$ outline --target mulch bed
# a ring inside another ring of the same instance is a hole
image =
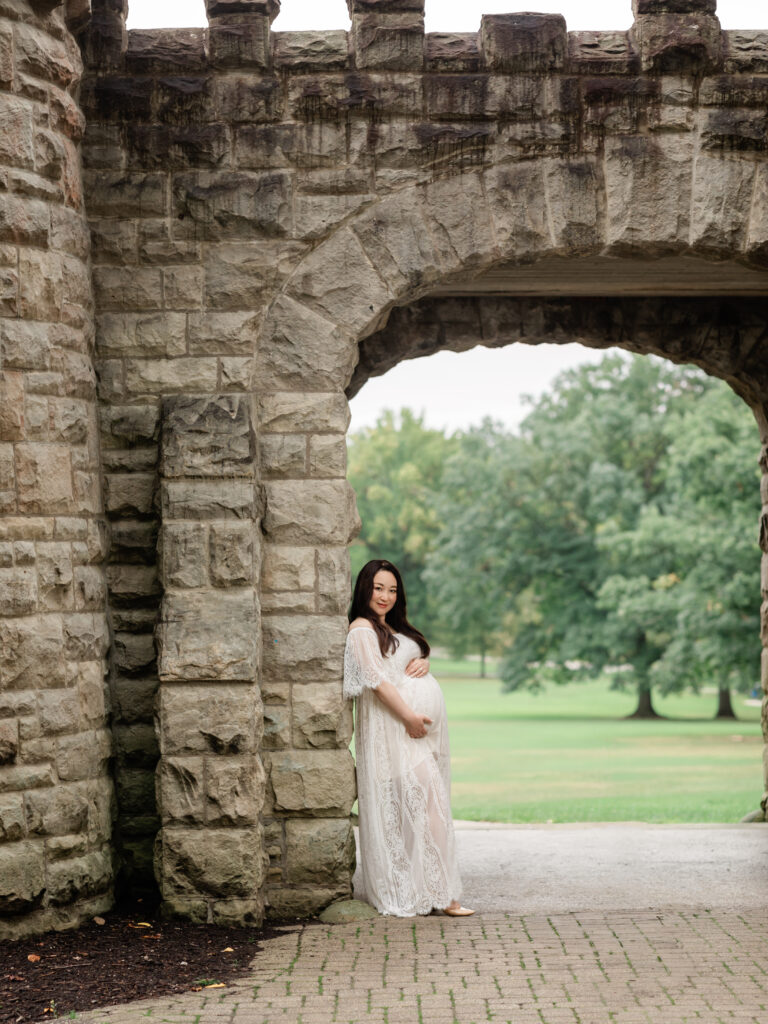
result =
[[[53,933],[11,942],[0,942],[0,1024],[16,1024],[65,1017],[104,1006],[222,985],[245,973],[260,947],[260,942],[279,933],[273,928],[256,929],[192,924],[185,921],[166,921],[135,906],[116,910],[71,931]]]

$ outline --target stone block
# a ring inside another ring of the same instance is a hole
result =
[[[195,358],[178,358],[173,360],[150,359],[141,360],[131,359],[125,361],[125,384],[128,395],[138,396],[142,398],[178,391],[194,391],[211,392],[217,389],[217,364],[215,359]]]
[[[203,271],[202,267],[183,266],[181,267],[169,267],[164,270],[164,291],[166,307],[172,309],[195,309],[200,308],[203,302]]]
[[[74,498],[70,448],[66,445],[21,443],[15,446],[15,464],[19,511],[28,514],[42,513],[46,514],[65,513],[71,509]]]
[[[472,267],[485,266],[498,250],[498,243],[493,226],[487,197],[484,190],[484,178],[478,175],[466,173],[460,176],[436,181],[425,188],[425,205],[429,229],[433,236],[441,264],[446,271],[457,269],[465,272]]]
[[[204,259],[205,283],[204,287],[205,303],[208,309],[231,310],[259,310],[265,303],[271,291],[283,283],[304,251],[304,247],[292,242],[262,240],[257,244],[252,241],[230,242],[207,246]],[[207,351],[210,343],[215,342],[212,351],[251,354],[255,349],[255,336],[260,322],[250,313],[237,314],[206,314],[198,319],[205,325],[207,321],[210,325],[201,338],[190,335],[190,352]],[[232,345],[236,338],[240,343],[238,348],[222,348],[221,345]],[[192,317],[189,324],[193,327],[199,320]],[[191,347],[194,340],[197,347]]]
[[[251,898],[260,888],[263,878],[263,869],[260,830],[254,827],[247,829],[188,830],[165,828],[162,833],[160,863],[161,890],[164,898],[181,896],[227,898],[234,897]]]
[[[248,124],[269,122],[281,119],[282,91],[280,81],[276,78],[267,78],[260,76],[246,76],[232,74],[225,76],[218,76],[214,82],[214,111],[217,118],[231,124]]]
[[[314,591],[307,592],[290,592],[268,593],[262,596],[262,614],[313,614],[316,610],[316,599]]]
[[[153,634],[149,633],[115,632],[113,637],[112,652],[112,661],[114,666],[119,673],[127,675],[138,674],[146,674],[154,667],[156,655]]]
[[[262,471],[265,479],[301,478],[307,475],[307,435],[295,434],[266,434],[261,437],[259,446]]]
[[[567,31],[565,19],[561,15],[521,13],[515,14],[483,15],[481,19],[480,39],[487,66],[494,71],[505,73],[535,72],[546,73],[563,69],[567,52]]]
[[[255,316],[250,312],[244,312],[206,313],[191,313],[188,318],[189,328],[189,345],[190,353],[204,356],[227,354],[244,355],[252,355],[256,346],[256,338],[261,322],[259,316]],[[229,283],[236,279],[236,273],[234,269]]]
[[[327,816],[348,816],[355,798],[354,766],[351,753],[347,750],[304,750],[298,751],[272,752],[268,755],[269,777],[274,796],[274,808],[278,811],[302,815]]]
[[[67,665],[62,656],[63,636],[61,618],[55,615],[47,615],[34,618],[0,619],[0,648],[4,652],[0,665],[0,690],[36,690],[67,685]]]
[[[289,68],[293,71],[300,70],[338,70],[345,69],[349,63],[347,31],[316,31],[279,32],[274,35],[274,63],[279,68]]]
[[[250,681],[255,677],[257,652],[256,645],[257,607],[254,593],[250,588],[233,592],[211,591],[168,591],[163,600],[157,633],[158,645],[158,673],[162,681],[191,680],[235,680]]]
[[[196,240],[201,239],[220,241],[231,239],[252,239],[254,235],[281,236],[288,234],[291,226],[291,180],[289,175],[279,172],[257,174],[240,171],[200,171],[195,173],[175,175],[173,183],[174,215],[180,223],[176,230],[182,230]]]
[[[355,842],[351,824],[348,819],[339,820],[330,819],[314,821],[287,821],[286,826],[286,882],[296,885],[341,886],[349,888],[355,864]]]
[[[52,735],[77,732],[81,724],[79,695],[76,689],[55,689],[41,692],[38,696],[39,722],[45,735]]]
[[[378,7],[375,13],[356,13],[352,15],[352,32],[351,37],[355,63],[358,69],[382,71],[419,71],[423,68],[425,48],[423,11],[411,9],[380,13]]]
[[[696,161],[691,209],[690,244],[698,250],[718,252],[739,250],[744,243],[754,191],[755,164],[751,162],[737,161],[700,153]],[[728,194],[728,203],[723,203],[719,197]]]
[[[154,473],[131,473],[129,474],[106,474],[104,478],[104,489],[105,507],[108,514],[115,517],[146,516],[152,514],[157,478]]]
[[[258,824],[265,792],[265,773],[259,756],[242,758],[206,758],[206,773],[205,810],[206,822],[209,827],[240,827]]]
[[[340,676],[344,644],[346,640],[347,624],[343,616],[295,615],[272,615],[263,617],[263,664],[265,677],[272,681],[282,680],[329,681],[337,680]]]
[[[63,636],[64,642],[63,653],[74,661],[92,661],[105,657],[109,646],[109,633],[105,614],[76,613],[63,615]]]
[[[149,443],[157,441],[159,436],[160,416],[159,401],[151,404],[101,407],[99,411],[102,432],[116,439],[133,444],[140,442]]]
[[[304,683],[294,685],[292,702],[293,746],[299,748],[327,748],[336,749],[348,746],[352,736],[352,714],[351,703],[342,698],[341,689],[338,683]]]
[[[161,172],[139,173],[100,169],[84,170],[84,189],[88,199],[88,216],[116,218],[127,220],[131,218],[164,217],[168,212],[167,175]]]
[[[19,722],[15,719],[8,719],[6,720],[0,720],[0,767],[6,765],[11,764],[16,760],[19,750]]]
[[[111,888],[113,878],[112,853],[108,850],[89,853],[81,857],[57,862],[48,866],[48,897],[51,905],[58,906],[70,904],[77,899],[105,892]]]
[[[717,0],[632,0],[632,10],[635,18],[646,15],[665,14],[716,14]]]
[[[163,520],[176,519],[194,519],[198,520],[221,519],[255,519],[258,511],[253,480],[237,480],[168,481],[161,487],[161,497]]]
[[[105,571],[110,595],[110,600],[116,604],[145,600],[159,595],[161,589],[158,579],[156,566],[150,565],[117,564],[107,566]]]
[[[89,610],[97,611],[103,609],[106,603],[106,584],[103,570],[95,566],[77,566],[74,571],[75,608],[80,611]]]
[[[259,396],[259,409],[260,429],[265,434],[270,432],[277,433],[332,432],[345,433],[349,424],[350,415],[348,402],[343,394],[336,392],[267,392]]]
[[[112,702],[116,721],[130,722],[151,720],[154,712],[155,704],[155,698],[158,688],[159,682],[155,675],[137,678],[118,678],[114,680],[112,688]]]
[[[347,450],[346,437],[342,435],[315,435],[310,438],[309,451],[309,470],[312,477],[327,478],[345,479],[347,467]]]
[[[359,528],[354,493],[346,481],[284,480],[265,483],[267,499],[263,529],[271,543],[301,545],[332,545],[347,544],[356,534]]]
[[[60,736],[56,742],[56,768],[60,779],[64,781],[75,781],[98,778],[106,775],[109,762],[112,755],[112,736],[107,730],[94,730],[73,736]]]
[[[87,830],[89,805],[83,787],[79,784],[61,785],[48,789],[32,791],[26,796],[26,823],[29,834],[43,836],[83,833]]]
[[[253,548],[253,528],[251,524],[216,524],[210,526],[210,573],[212,584],[221,587],[240,586],[253,583],[254,573]]]
[[[642,71],[647,72],[669,72],[674,73],[712,70],[720,64],[722,56],[722,34],[719,21],[715,15],[703,13],[655,13],[638,17],[630,34],[640,55]]]
[[[219,19],[212,21],[209,30],[209,53],[212,66],[216,68],[236,69],[249,68],[264,70],[269,69],[271,52],[270,41],[270,19],[268,15],[250,14],[246,17]]]
[[[26,763],[6,765],[0,773],[0,794],[13,793],[45,787],[52,787],[55,783],[53,766],[46,761],[39,761],[35,763]],[[46,749],[50,753],[50,741],[45,739]],[[27,755],[27,748],[30,744],[29,740],[25,745],[25,758]]]
[[[165,586],[176,588],[195,588],[204,586],[208,584],[207,565],[207,535],[205,527],[198,523],[190,522],[170,523],[163,525],[160,536],[160,569]]]
[[[291,714],[289,706],[272,704],[265,704],[263,713],[264,721],[263,746],[264,750],[283,750],[291,746]],[[286,692],[290,689],[286,686]]]
[[[186,317],[181,313],[158,312],[149,314],[138,315],[130,313],[103,313],[97,319],[97,346],[101,357],[146,356],[183,356],[186,352]]]
[[[0,569],[0,606],[8,616],[18,616],[27,615],[36,610],[38,598],[37,583],[37,577],[34,567],[17,567],[6,569]]]
[[[94,290],[98,308],[102,311],[116,310],[139,311],[160,310],[163,304],[162,272],[156,268],[134,268],[128,275],[123,268],[103,266],[98,266],[93,269]]]
[[[325,345],[333,344],[339,324],[358,336],[378,321],[381,310],[391,302],[392,294],[372,266],[359,239],[350,228],[343,228],[303,260],[291,279],[288,292],[295,301],[316,310],[315,324],[310,328],[308,314],[296,306],[274,305],[272,315],[281,310],[293,321],[298,321],[297,326],[303,342],[312,345],[312,331],[321,333]],[[322,368],[329,357],[320,350],[316,354]],[[345,383],[344,377],[331,381],[330,391]],[[292,381],[291,388],[301,388],[301,379]],[[319,390],[323,385],[319,379],[314,387]],[[343,363],[346,372],[350,374],[352,368]],[[265,329],[265,339],[271,335]],[[305,321],[308,326],[302,330]],[[279,318],[275,327],[280,326]]]
[[[315,916],[322,910],[341,895],[346,895],[348,890],[341,890],[337,888],[327,888],[307,887],[285,888],[272,887],[267,890],[267,902],[265,908],[267,919],[282,921],[295,919],[302,920]]]
[[[28,913],[41,904],[46,889],[46,885],[43,844],[38,842],[21,842],[7,845],[0,849],[0,913],[7,915]]]
[[[9,242],[15,245],[26,245],[47,246],[50,228],[50,214],[49,205],[44,201],[11,194],[0,195],[0,241]]]
[[[163,757],[160,763],[157,776],[157,795],[158,805],[164,825],[202,825],[205,820],[205,792],[204,763],[202,757],[190,758]]]
[[[264,919],[264,903],[260,897],[245,899],[215,900],[211,906],[211,919],[214,924],[227,927],[260,927]]]
[[[11,794],[0,798],[0,840],[4,843],[14,843],[24,838],[26,833],[26,827],[23,796],[19,794]]]
[[[82,719],[92,727],[103,722],[107,711],[106,700],[105,665],[101,662],[84,662],[79,665],[77,684]]]
[[[0,442],[22,441],[25,437],[23,376],[21,372],[5,371],[0,382]]]
[[[164,757],[205,754],[240,755],[253,752],[258,741],[259,717],[261,713],[261,699],[253,686],[190,685],[172,686],[165,685],[160,688],[159,704],[161,749]]]
[[[255,440],[251,424],[249,399],[245,396],[223,395],[200,398],[183,395],[165,399],[163,403],[163,426],[161,471],[167,479],[187,476],[202,477],[252,477],[255,454]]]
[[[315,549],[311,547],[298,547],[267,544],[265,548],[262,582],[263,591],[304,591],[315,590]]]

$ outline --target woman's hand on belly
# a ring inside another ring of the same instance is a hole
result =
[[[426,736],[428,731],[427,726],[432,724],[432,719],[425,715],[415,712],[413,712],[404,722],[407,734],[412,738],[418,739]]]
[[[429,659],[419,657],[411,660],[405,668],[405,674],[411,677],[418,678],[425,676],[429,673]]]

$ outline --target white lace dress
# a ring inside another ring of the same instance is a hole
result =
[[[344,695],[357,698],[355,730],[361,869],[366,897],[380,913],[403,917],[427,914],[434,908],[442,909],[461,896],[450,802],[450,764],[445,702],[437,680],[430,674],[416,679],[404,674],[408,662],[422,655],[416,641],[399,633],[397,650],[383,658],[374,629],[356,627],[348,633],[345,656]],[[433,719],[426,737],[417,740],[409,737],[402,722],[382,704],[373,691],[383,679],[396,686],[409,707]]]

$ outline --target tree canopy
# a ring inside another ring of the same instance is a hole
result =
[[[455,652],[502,653],[501,674],[506,688],[537,687],[548,681],[563,683],[607,671],[616,687],[635,686],[640,713],[652,713],[651,688],[665,693],[703,685],[750,690],[759,674],[758,437],[750,411],[725,385],[692,367],[679,367],[655,358],[610,354],[599,363],[563,373],[514,434],[489,421],[449,439],[407,411],[383,416],[374,428],[352,438],[350,478],[357,489],[363,529],[355,563],[374,556],[391,557],[407,574],[415,616]]]

